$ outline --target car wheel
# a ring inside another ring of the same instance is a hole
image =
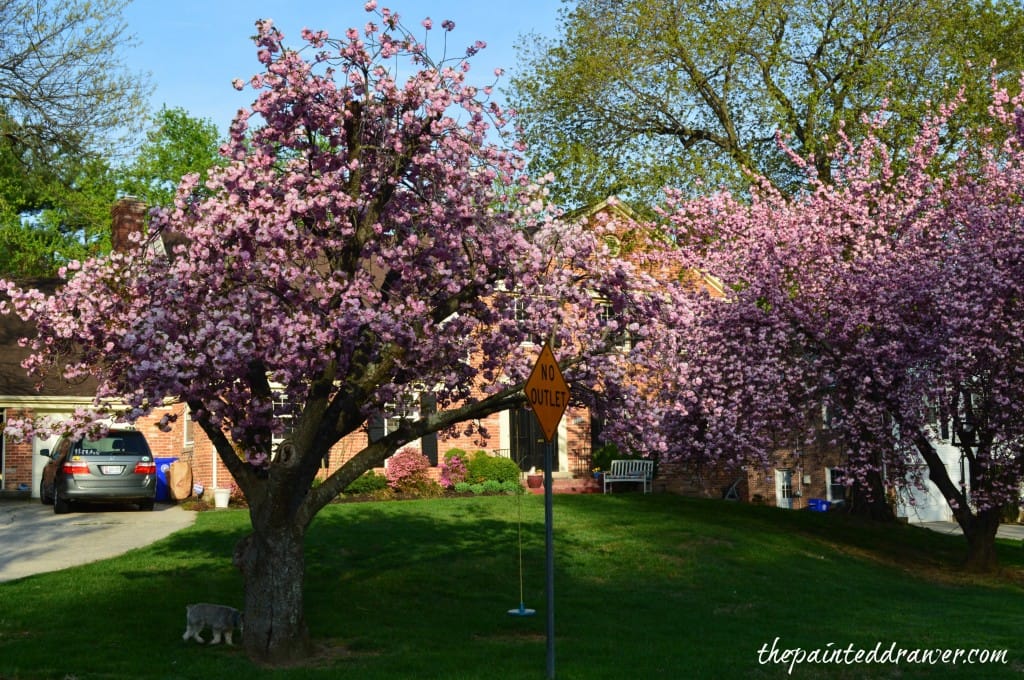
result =
[[[149,499],[139,502],[139,509],[142,511],[153,511],[154,509],[155,503],[154,499]]]
[[[46,486],[44,482],[40,481],[39,493],[40,501],[43,505],[48,505],[53,503],[53,499],[46,492]]]
[[[54,513],[57,514],[65,514],[71,511],[71,502],[67,499],[63,498],[55,491],[53,499]]]

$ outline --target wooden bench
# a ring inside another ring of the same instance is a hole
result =
[[[644,493],[650,493],[653,474],[654,464],[653,460],[612,460],[611,468],[603,473],[603,492],[608,494],[609,484],[617,482],[630,482],[642,484]]]

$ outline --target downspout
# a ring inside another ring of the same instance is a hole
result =
[[[0,409],[0,491],[5,490],[7,477],[6,468],[7,461],[6,450],[6,435],[4,434],[6,423],[6,409]]]

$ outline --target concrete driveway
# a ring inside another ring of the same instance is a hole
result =
[[[148,544],[193,524],[196,513],[183,510],[178,506],[158,503],[152,512],[139,511],[133,506],[77,506],[72,513],[61,515],[54,514],[52,506],[42,505],[37,499],[29,500],[0,500],[0,582],[40,573],[54,571],[111,557]]]
[[[955,535],[961,535],[962,531],[957,523],[953,522],[936,521],[917,524],[917,526],[921,526],[940,533]],[[997,531],[997,537],[1007,539],[1024,541],[1024,525],[1020,524],[1004,524],[1000,525]]]

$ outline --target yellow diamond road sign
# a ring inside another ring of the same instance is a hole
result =
[[[547,441],[551,442],[554,438],[557,427],[567,407],[569,398],[569,388],[562,374],[548,343],[545,343],[531,373],[525,385],[526,396],[536,416]]]

